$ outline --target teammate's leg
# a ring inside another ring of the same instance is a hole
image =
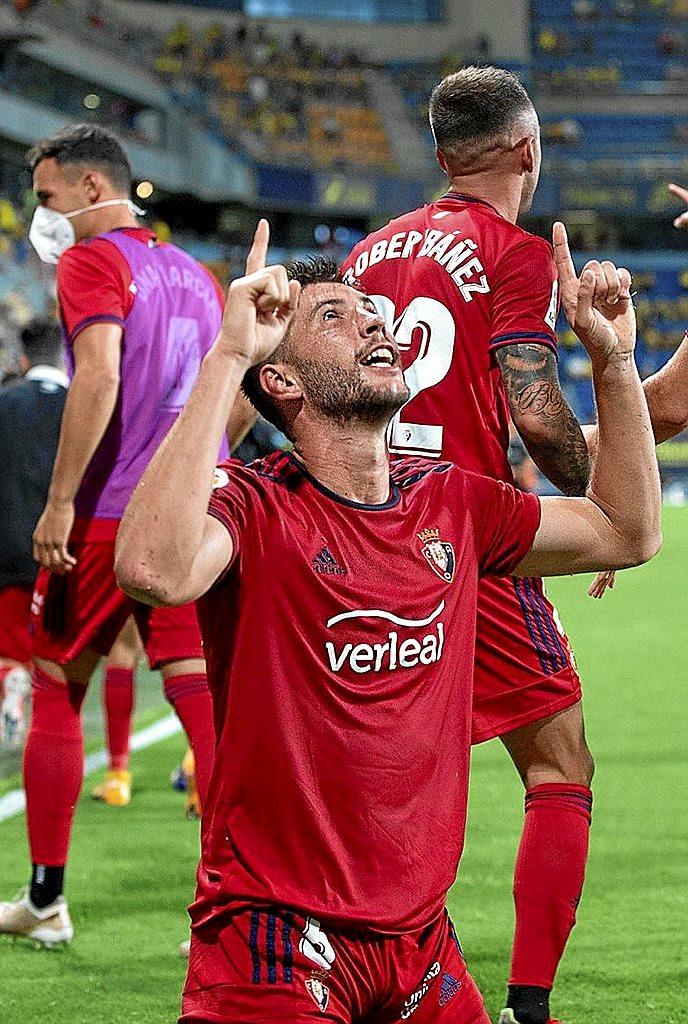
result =
[[[71,941],[73,931],[63,896],[65,867],[67,862],[74,813],[83,781],[84,747],[80,712],[88,683],[100,656],[88,648],[66,667],[39,657],[35,660],[32,683],[32,715],[24,756],[24,777],[28,834],[32,865],[32,873],[28,893],[18,901],[0,904],[0,931],[29,937],[48,945]]]
[[[162,674],[165,696],[172,705],[185,731],[194,759],[194,770],[195,782],[201,807],[206,797],[214,760],[215,738],[211,698],[207,683],[205,661],[197,658],[166,662],[158,666]]]
[[[509,987],[508,1005],[519,1024],[544,1024],[549,1018],[549,994],[569,935],[574,923],[583,885],[587,856],[592,803],[591,783],[594,769],[593,759],[585,740],[582,705],[578,703],[564,711],[514,730],[501,737],[526,787],[524,826],[515,868],[514,885],[516,924]]]
[[[110,770],[125,770],[129,768],[130,754],[129,747],[134,696],[134,677],[137,666],[143,653],[143,648],[133,617],[129,617],[107,657],[104,668],[103,701],[106,720],[109,761]]]
[[[152,608],[137,604],[135,612],[137,623],[151,668],[157,669],[162,673],[165,695],[174,708],[187,736],[195,761],[195,780],[201,804],[206,796],[214,759],[215,738],[211,694],[208,688],[201,636],[194,604],[171,608]]]
[[[143,652],[142,645],[133,616],[128,619],[114,643],[105,662],[102,694],[109,761],[109,767],[104,781],[95,787],[92,796],[112,806],[124,806],[129,804],[131,796],[130,749],[131,722],[134,700],[134,677],[136,668]]]

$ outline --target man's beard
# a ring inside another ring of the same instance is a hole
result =
[[[389,388],[371,386],[363,380],[361,368],[357,365],[350,371],[313,360],[304,360],[296,362],[295,367],[309,403],[325,417],[341,426],[353,420],[370,425],[386,425],[394,414],[405,404],[409,397],[408,389],[394,392]]]

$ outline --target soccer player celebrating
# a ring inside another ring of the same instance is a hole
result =
[[[489,1024],[481,997],[469,974],[444,904],[463,845],[471,732],[472,685],[478,581],[485,575],[570,573],[640,562],[652,556],[660,541],[660,485],[647,410],[633,359],[635,323],[626,282],[597,266],[582,274],[573,322],[592,360],[600,427],[599,449],[586,498],[542,498],[441,461],[405,457],[389,467],[386,427],[409,397],[398,346],[369,297],[337,281],[336,267],[320,264],[264,268],[269,229],[263,220],[257,230],[245,277],[232,283],[221,329],[184,411],[148,466],[124,516],[117,543],[116,568],[119,584],[136,600],[167,607],[198,599],[219,745],[206,807],[190,957],[181,1021],[187,1024],[234,1022],[396,1021]],[[294,453],[279,452],[248,467],[232,461],[213,469],[223,426],[241,383],[259,410],[295,441]]]
[[[555,326],[558,310],[557,271],[549,244],[516,226],[518,216],[529,209],[538,181],[541,157],[538,118],[526,92],[513,74],[494,67],[468,67],[444,79],[431,94],[430,119],[440,164],[449,177],[449,189],[440,200],[395,220],[357,245],[344,264],[344,279],[363,288],[374,299],[401,349],[411,399],[390,426],[390,451],[447,459],[497,480],[514,481],[508,459],[510,418],[539,469],[566,495],[584,495],[590,472],[588,452],[579,424],[565,400],[558,381]],[[593,761],[585,741],[580,682],[568,641],[536,575],[523,578],[484,578],[479,587],[473,730],[474,744],[500,736],[526,788],[524,826],[515,869],[514,888],[516,923],[505,1023],[544,1024],[549,1018],[549,996],[581,896],[588,849]],[[615,278],[608,263],[603,265],[613,291]]]
[[[214,751],[212,709],[195,609],[191,604],[168,610],[135,605],[117,588],[113,570],[114,542],[121,515],[144,468],[188,397],[202,358],[216,336],[223,308],[220,288],[204,267],[173,245],[158,243],[153,232],[138,225],[130,199],[131,169],[121,145],[108,130],[92,125],[75,125],[33,147],[28,156],[38,203],[29,236],[41,259],[57,265],[57,292],[71,378],[47,503],[34,532],[34,556],[41,566],[34,595],[34,644],[33,709],[24,762],[28,829],[33,869],[28,892],[21,900],[0,905],[0,932],[23,935],[50,945],[71,940],[73,929],[62,892],[72,821],[83,775],[83,740],[80,711],[88,682],[101,656],[107,654],[128,616],[134,614],[151,667],[161,668],[166,696],[182,722],[194,752],[201,802],[206,792]]]

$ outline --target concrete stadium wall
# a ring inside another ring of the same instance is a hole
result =
[[[477,0],[445,0],[447,15],[445,22],[440,25],[421,28],[417,26],[379,25],[358,22],[336,21],[319,22],[276,19],[261,19],[277,34],[289,37],[296,29],[326,48],[334,45],[358,50],[385,60],[435,59],[453,51],[465,40],[484,35],[491,40],[493,56],[497,59],[526,61],[529,55],[527,0]],[[216,9],[203,10],[170,3],[135,3],[110,0],[110,7],[144,30],[153,26],[159,31],[167,29],[181,18],[200,26],[219,21],[234,24],[239,20],[237,15],[223,15]],[[342,0],[344,9],[356,0]]]

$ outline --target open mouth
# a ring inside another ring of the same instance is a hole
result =
[[[379,367],[394,367],[397,363],[398,355],[393,346],[385,343],[381,343],[376,346],[360,360],[360,364],[364,366]]]

